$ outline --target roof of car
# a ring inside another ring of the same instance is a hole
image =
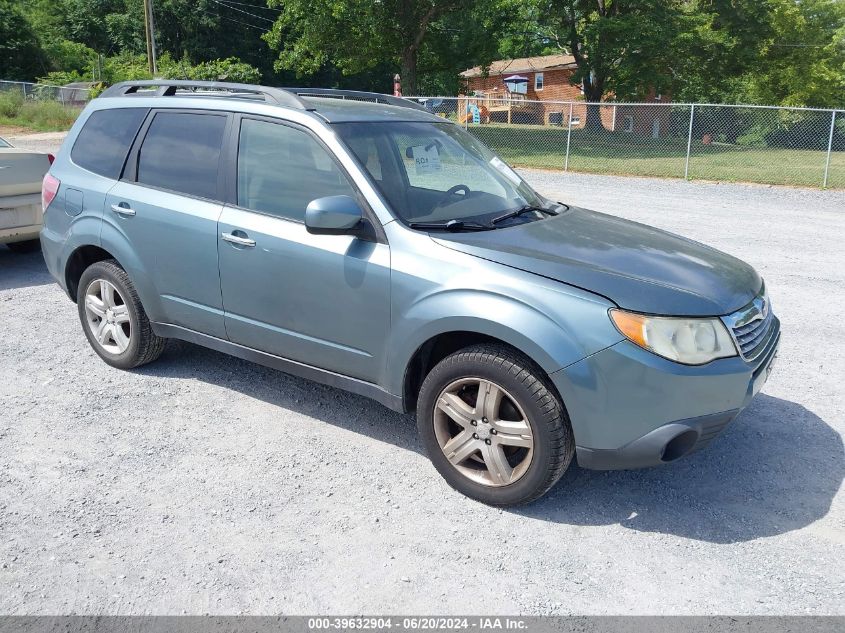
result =
[[[315,113],[331,123],[374,121],[403,121],[441,122],[445,120],[425,111],[408,107],[358,100],[337,98],[311,97],[304,97],[306,102],[315,106]]]
[[[272,106],[279,106],[311,114],[331,123],[358,121],[418,121],[437,122],[443,120],[429,112],[420,103],[391,95],[377,93],[326,88],[281,88],[238,83],[159,79],[121,82],[112,86],[102,94],[100,98],[133,98],[137,97],[172,100],[179,98],[204,101],[208,105],[213,99],[225,109],[225,103],[233,100],[258,102]]]

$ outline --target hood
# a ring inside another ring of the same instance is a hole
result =
[[[641,313],[684,316],[713,316],[729,314],[748,304],[761,288],[762,280],[752,267],[738,259],[705,245],[670,233],[616,217],[573,207],[560,215],[491,231],[432,235],[432,239],[444,246],[492,261],[566,283],[605,296],[622,308]]]

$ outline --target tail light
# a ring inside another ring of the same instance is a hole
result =
[[[55,159],[55,155],[51,153],[48,153],[47,155],[50,166],[51,165],[54,163]]]
[[[44,177],[42,184],[42,207],[45,211],[57,195],[60,185],[60,181],[49,173],[47,173]]]

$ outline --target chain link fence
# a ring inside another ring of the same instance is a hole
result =
[[[35,83],[0,80],[0,93],[13,93],[20,94],[25,100],[55,101],[67,106],[84,106],[90,99],[90,88],[83,86],[57,86]]]
[[[801,186],[845,188],[845,110],[699,104],[647,103],[598,103],[526,100],[515,94],[509,98],[480,96],[464,97],[412,97],[433,113],[458,122],[514,166],[605,174],[697,179]]]

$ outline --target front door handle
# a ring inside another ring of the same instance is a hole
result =
[[[223,240],[236,244],[240,246],[250,247],[254,247],[256,244],[255,240],[247,237],[243,237],[229,233],[222,233],[221,236]]]
[[[123,216],[130,217],[135,216],[137,212],[127,205],[125,206],[120,206],[126,204],[125,202],[120,204],[111,204],[111,210],[116,213]]]

